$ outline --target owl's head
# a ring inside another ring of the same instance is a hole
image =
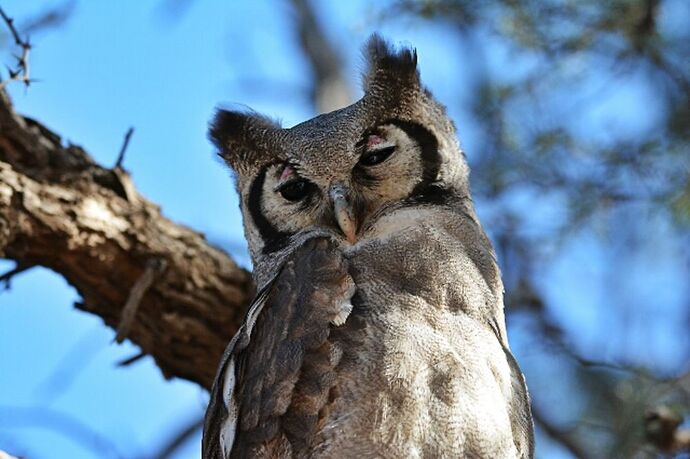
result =
[[[321,115],[290,128],[281,128],[276,122],[254,113],[219,110],[211,125],[210,136],[225,160],[236,173],[246,234],[254,263],[286,249],[306,233],[313,231],[334,232],[352,244],[363,237],[376,219],[390,210],[406,206],[452,205],[469,198],[468,171],[464,156],[457,143],[455,129],[445,110],[421,84],[415,49],[395,50],[378,36],[372,36],[367,45],[368,69],[364,77],[364,96],[352,105],[330,113]]]

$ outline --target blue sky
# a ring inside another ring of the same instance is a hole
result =
[[[41,121],[68,141],[82,145],[100,164],[113,165],[127,128],[134,125],[135,131],[124,163],[141,193],[161,206],[165,216],[196,229],[244,263],[248,264],[237,201],[229,174],[215,158],[206,136],[207,122],[217,104],[241,104],[282,119],[287,127],[314,115],[306,93],[309,83],[308,70],[294,40],[289,7],[285,2],[196,0],[178,17],[165,12],[166,2],[103,1],[79,1],[66,25],[33,37],[32,73],[40,81],[27,91],[15,84],[9,89],[17,110]],[[195,385],[179,380],[165,381],[149,357],[127,368],[118,368],[115,363],[138,352],[131,343],[113,344],[114,331],[103,326],[99,318],[74,310],[71,305],[79,296],[57,275],[44,269],[35,269],[15,279],[11,291],[0,293],[0,447],[35,458],[147,457],[166,441],[169,434],[202,413],[208,396]],[[552,298],[568,298],[577,308],[562,307],[553,312],[557,320],[584,335],[583,348],[598,346],[610,327],[629,327],[634,338],[659,340],[660,345],[631,350],[647,353],[644,359],[663,368],[674,368],[673,349],[681,344],[668,337],[683,335],[680,321],[688,266],[673,256],[678,238],[661,236],[651,244],[644,240],[637,255],[624,254],[617,241],[604,242],[596,234],[586,233],[571,242],[542,276]],[[471,160],[477,138],[467,113],[456,109],[469,95],[458,38],[442,27],[406,23],[380,25],[365,1],[318,3],[330,36],[340,46],[355,87],[362,67],[359,47],[375,29],[392,40],[417,46],[422,78],[440,100],[448,104]],[[657,261],[643,268],[632,260],[629,267],[632,282],[648,287],[629,291],[627,300],[643,310],[640,316],[664,314],[667,319],[647,328],[646,322],[624,323],[606,307],[606,287],[615,277],[606,269],[609,257],[645,257]],[[75,431],[87,430],[90,438],[102,437],[99,447],[89,447],[51,429],[30,423],[39,408],[49,423],[55,411],[70,417]],[[50,1],[2,0],[2,7],[19,21],[57,3]],[[528,335],[512,330],[517,353],[529,368],[533,353]],[[543,201],[535,225],[548,224],[548,208],[557,213],[559,203]],[[175,457],[199,457],[199,436],[194,437]],[[621,104],[643,103],[648,96],[636,91],[634,97],[622,96]],[[631,342],[612,339],[607,344],[614,356]],[[543,443],[544,457],[569,457]],[[488,58],[500,66],[506,50],[496,49]],[[546,384],[535,380],[533,390],[551,390]],[[554,379],[560,376],[558,367],[549,367]],[[479,203],[479,215],[491,210]],[[1,271],[13,265],[0,261]]]

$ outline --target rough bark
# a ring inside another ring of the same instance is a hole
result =
[[[109,169],[97,165],[82,148],[74,145],[63,145],[59,136],[35,121],[15,113],[6,94],[0,90],[0,256],[11,259],[22,265],[40,265],[51,269],[62,275],[83,297],[76,307],[101,317],[108,326],[118,328],[124,305],[135,303],[132,323],[126,327],[127,337],[140,346],[144,353],[152,355],[166,377],[178,376],[210,388],[217,364],[225,346],[236,329],[254,292],[250,274],[239,267],[228,255],[209,244],[202,235],[163,217],[159,207],[145,199],[135,190],[127,173],[119,168]],[[145,274],[154,265],[157,270],[149,288],[138,288],[135,295],[129,293],[144,275],[149,283],[151,273]],[[142,295],[140,302],[131,296]]]

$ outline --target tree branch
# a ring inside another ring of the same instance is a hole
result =
[[[24,39],[21,38],[14,24],[14,20],[11,18],[0,8],[0,16],[7,26],[14,40],[16,46],[21,49],[21,55],[15,55],[17,63],[14,69],[8,67],[9,79],[0,82],[0,91],[7,85],[9,81],[18,81],[23,82],[26,87],[30,85],[32,81],[30,77],[29,64],[29,54],[32,46],[28,38]]]
[[[534,404],[532,408],[532,413],[535,424],[539,426],[547,435],[566,449],[574,456],[579,459],[590,457],[582,447],[574,438],[551,423]]]
[[[34,407],[0,406],[0,418],[7,421],[6,427],[16,428],[27,427],[36,427],[48,429],[69,439],[82,447],[95,453],[100,457],[124,458],[115,445],[106,437],[93,430],[89,425],[65,413],[50,408]],[[0,459],[4,459],[0,451]]]
[[[336,47],[331,43],[318,19],[310,0],[290,0],[297,15],[295,25],[300,45],[311,68],[314,78],[312,94],[312,101],[315,108],[319,113],[329,112],[345,106],[353,102],[352,92],[343,74],[342,60]]]
[[[254,293],[251,276],[223,252],[210,245],[203,236],[162,216],[159,207],[148,201],[136,191],[127,173],[104,168],[96,164],[83,149],[74,145],[62,146],[60,137],[39,123],[14,113],[7,95],[0,89],[0,255],[12,259],[20,265],[41,265],[60,273],[75,287],[83,299],[76,306],[101,317],[108,326],[117,327],[131,291],[147,270],[150,260],[163,260],[167,266],[145,289],[141,284],[137,292],[138,307],[126,335],[142,348],[142,352],[152,355],[165,376],[185,378],[210,388],[222,351],[242,319],[244,310]]]
[[[168,459],[198,431],[202,429],[204,421],[203,415],[198,418],[195,418],[189,423],[183,426],[183,428],[174,434],[162,448],[152,457],[155,459]]]
[[[680,415],[672,410],[668,407],[663,405],[654,408],[647,413],[645,419],[645,433],[648,440],[657,448],[661,451],[668,453],[690,452],[690,428],[685,428],[681,427],[683,419]]]
[[[117,327],[115,341],[121,343],[124,341],[135,318],[138,309],[144,296],[158,276],[160,276],[167,266],[165,259],[153,259],[148,261],[144,272],[134,285],[131,290],[123,309],[120,321]]]

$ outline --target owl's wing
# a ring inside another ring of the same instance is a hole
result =
[[[207,459],[221,459],[226,457],[223,451],[222,439],[232,445],[232,438],[227,438],[234,436],[236,420],[238,413],[237,405],[233,397],[235,383],[236,361],[235,353],[239,350],[237,345],[238,341],[247,341],[247,323],[250,317],[255,316],[265,305],[268,294],[275,281],[275,277],[259,292],[251,304],[244,323],[238,330],[226,348],[223,355],[215,377],[208,406],[205,415],[202,443],[202,458]]]
[[[350,301],[355,289],[346,261],[331,241],[322,238],[309,240],[295,252],[280,270],[276,277],[261,290],[249,309],[244,323],[226,349],[214,383],[205,419],[202,451],[203,459],[221,459],[252,456],[275,457],[290,457],[294,449],[305,442],[316,427],[321,409],[328,403],[329,382],[333,382],[337,354],[328,341],[331,326],[343,325],[352,308]],[[299,379],[303,380],[298,394],[294,386]]]
[[[508,403],[508,407],[513,437],[513,441],[521,458],[534,458],[534,428],[532,420],[531,407],[530,399],[524,376],[515,358],[510,350],[505,343],[507,343],[501,332],[495,319],[490,325],[502,348],[509,366],[512,390],[512,396]]]

